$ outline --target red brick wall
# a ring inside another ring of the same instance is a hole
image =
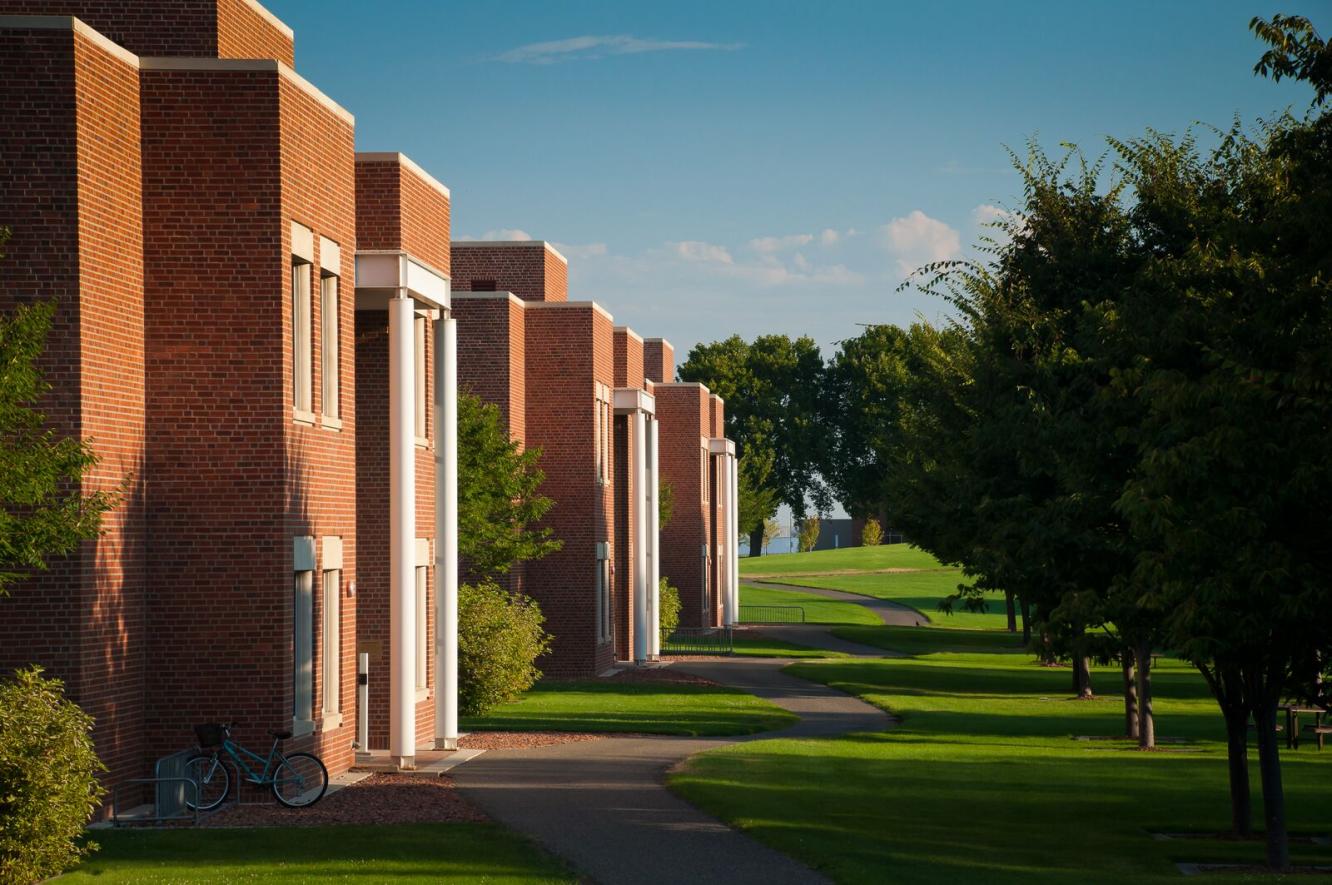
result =
[[[543,521],[564,543],[563,549],[526,566],[526,591],[540,603],[555,640],[551,655],[539,663],[547,673],[563,676],[587,675],[601,671],[613,664],[614,642],[600,643],[596,636],[596,543],[608,542],[614,551],[613,487],[597,483],[595,461],[595,384],[612,385],[614,370],[612,320],[589,303],[527,310],[526,321],[527,444],[542,448],[542,466],[547,476],[541,492],[557,502]]]
[[[278,59],[290,65],[294,64],[293,40],[243,0],[42,0],[0,0],[0,15],[62,15],[75,16],[116,43],[141,56],[171,56]]]
[[[342,537],[340,672],[341,727],[325,730],[319,724],[313,747],[333,772],[350,767],[355,730],[355,646],[358,600],[346,591],[359,577],[357,566],[357,503],[355,482],[357,425],[354,332],[354,257],[356,246],[354,132],[351,124],[284,77],[279,82],[281,145],[282,228],[285,250],[290,251],[290,222],[294,220],[314,231],[315,248],[312,296],[314,426],[286,421],[286,537],[314,536],[321,557],[323,537]],[[325,347],[318,267],[322,267],[321,236],[339,245],[339,420],[342,426],[322,420],[331,411],[323,401],[322,368]],[[283,273],[283,414],[292,415],[292,355],[290,273]],[[321,625],[324,619],[320,576],[317,571],[314,599],[315,716],[318,721],[324,696]],[[291,699],[290,679],[286,696]]]
[[[53,389],[41,405],[53,430],[89,440],[102,460],[86,476],[83,491],[124,489],[119,506],[105,517],[103,535],[32,580],[16,585],[9,599],[0,599],[0,671],[35,662],[66,681],[69,694],[95,718],[94,741],[112,782],[145,772],[142,720],[144,697],[144,483],[143,266],[137,69],[81,34],[64,30],[0,31],[0,134],[0,202],[14,234],[0,263],[0,311],[37,300],[56,299],[57,312],[41,365]]]
[[[516,302],[503,294],[454,294],[451,313],[458,323],[458,389],[468,391],[499,408],[508,427],[511,439],[524,442],[526,425],[524,308],[522,302]]]
[[[447,276],[450,272],[450,202],[447,196],[394,156],[361,154],[356,160],[356,178],[359,246],[365,250],[404,250]]]
[[[645,376],[648,380],[659,383],[669,383],[673,381],[675,373],[673,349],[671,345],[663,339],[659,338],[644,339],[644,368]]]
[[[473,292],[475,280],[493,281],[496,292],[508,291],[527,301],[567,302],[567,269],[562,261],[551,253],[542,241],[510,241],[502,243],[480,242],[461,242],[453,244],[453,290],[459,292]]]
[[[697,384],[655,384],[656,412],[659,423],[659,468],[662,482],[671,484],[673,496],[672,520],[660,531],[661,574],[680,590],[682,605],[681,626],[702,626],[708,623],[711,589],[704,577],[706,571],[701,549],[710,542],[708,508],[703,495],[703,479],[706,462],[703,441],[708,435],[709,405],[707,388]]]

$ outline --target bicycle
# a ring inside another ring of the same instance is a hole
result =
[[[229,756],[238,774],[250,783],[259,786],[269,785],[279,803],[290,808],[303,808],[312,805],[323,797],[328,785],[328,770],[317,756],[303,752],[284,754],[279,751],[280,742],[293,736],[290,731],[269,731],[274,740],[267,757],[263,757],[232,741],[231,730],[237,722],[196,725],[195,730],[202,752],[186,761],[186,773],[197,785],[195,803],[185,803],[191,810],[210,811],[220,806],[230,793],[231,777],[223,753]],[[262,772],[250,763],[263,763]]]

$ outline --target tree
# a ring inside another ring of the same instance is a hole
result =
[[[777,491],[769,485],[772,461],[771,453],[759,446],[751,445],[738,460],[738,489],[739,505],[737,517],[740,533],[749,537],[751,556],[761,555],[763,543],[762,531],[766,521],[776,513],[779,505]]]
[[[551,529],[532,527],[555,503],[537,492],[545,478],[539,466],[540,448],[521,449],[508,435],[498,408],[462,391],[458,397],[458,496],[459,552],[473,582],[493,579],[508,572],[515,563],[539,558],[561,548],[563,542],[553,537]]]
[[[678,373],[681,380],[701,383],[726,401],[726,434],[735,441],[741,464],[741,508],[746,521],[741,527],[751,535],[751,550],[761,546],[760,521],[754,517],[763,507],[746,508],[745,499],[756,490],[769,492],[772,497],[761,502],[764,507],[772,500],[789,505],[797,516],[803,516],[811,500],[818,511],[828,510],[832,503],[819,475],[827,435],[822,422],[819,402],[822,391],[823,360],[814,341],[806,336],[794,339],[781,335],[765,335],[748,344],[738,336],[693,347]],[[761,517],[771,516],[775,506]]]
[[[658,530],[664,530],[673,516],[673,486],[665,480],[660,480],[658,487]]]
[[[462,584],[459,588],[459,619],[458,624],[459,710],[463,715],[478,716],[499,705],[515,700],[542,676],[534,661],[549,649],[552,639],[543,629],[544,617],[536,602],[525,595],[511,593],[488,579],[474,584]]]
[[[821,521],[818,516],[807,516],[801,520],[799,531],[799,552],[809,552],[815,549],[820,533]]]
[[[115,505],[118,495],[103,491],[84,493],[84,482],[98,459],[90,441],[58,436],[35,406],[50,388],[37,367],[56,309],[53,303],[36,303],[17,307],[9,316],[0,316],[0,595],[5,595],[10,584],[45,567],[51,559],[74,552],[82,541],[93,539],[100,533],[102,516]],[[0,227],[0,248],[8,238],[9,231]]]
[[[861,542],[862,546],[878,546],[882,544],[883,540],[883,531],[877,519],[870,518],[865,521],[862,531]]]
[[[764,521],[763,527],[762,546],[765,551],[769,546],[772,541],[780,537],[781,529],[780,523],[775,518],[769,518]]]

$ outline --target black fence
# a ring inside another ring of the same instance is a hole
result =
[[[668,636],[661,646],[661,653],[665,655],[731,655],[734,651],[732,630],[728,627],[721,628],[678,628]]]

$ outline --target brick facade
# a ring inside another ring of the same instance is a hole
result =
[[[548,242],[533,241],[459,241],[452,244],[454,265],[453,288],[454,292],[509,292],[526,301],[564,302],[568,300],[567,283],[567,261]]]
[[[680,591],[682,627],[715,626],[718,601],[713,573],[712,512],[711,503],[715,498],[707,448],[711,429],[710,393],[705,386],[695,383],[657,383],[653,389],[659,426],[659,461],[661,482],[672,487],[673,507],[670,521],[661,531],[661,574]]]

